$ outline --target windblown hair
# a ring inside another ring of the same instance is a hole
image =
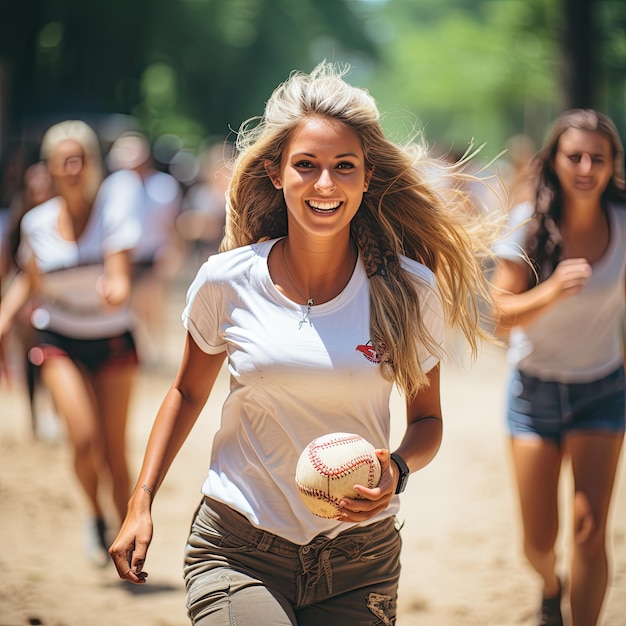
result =
[[[613,174],[601,198],[603,206],[610,202],[625,203],[626,199],[624,172],[624,151],[618,130],[612,120],[603,114],[591,109],[573,109],[563,113],[553,124],[542,148],[535,156],[533,162],[536,184],[536,199],[533,228],[527,246],[527,253],[534,266],[537,278],[542,281],[549,276],[561,259],[562,240],[559,228],[562,215],[562,190],[555,171],[554,164],[560,138],[563,133],[571,128],[592,132],[599,132],[611,141],[613,160]]]
[[[488,336],[481,323],[481,302],[491,300],[482,262],[491,257],[490,248],[499,231],[486,222],[486,214],[476,210],[462,189],[468,177],[457,170],[457,166],[426,160],[424,146],[413,139],[401,146],[386,138],[380,124],[380,114],[375,101],[366,90],[349,85],[342,79],[347,70],[323,62],[309,74],[294,71],[287,81],[277,87],[267,103],[263,116],[244,122],[237,137],[238,153],[229,189],[226,234],[220,249],[225,250],[259,241],[287,235],[287,209],[282,191],[274,188],[265,167],[266,160],[279,169],[283,151],[292,134],[307,117],[319,116],[339,121],[355,131],[361,141],[367,169],[374,170],[360,207],[351,224],[351,234],[357,245],[370,281],[371,317],[370,323],[372,343],[382,356],[381,374],[411,396],[428,382],[418,357],[418,345],[423,345],[440,359],[443,355],[421,320],[418,292],[398,260],[401,254],[424,264],[436,274],[448,323],[461,328],[476,356],[479,339]]]
[[[49,160],[62,142],[69,140],[74,141],[80,145],[84,154],[85,182],[84,199],[90,203],[94,201],[105,174],[100,144],[97,134],[88,124],[81,120],[66,120],[50,127],[43,136],[40,150],[41,158],[45,161]]]

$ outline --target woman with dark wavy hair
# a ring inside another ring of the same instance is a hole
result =
[[[624,342],[623,338],[626,282],[626,193],[624,189],[623,149],[617,129],[607,116],[592,110],[573,110],[565,112],[554,124],[541,151],[535,156],[536,201],[521,204],[512,210],[513,231],[509,239],[496,247],[500,260],[494,279],[497,331],[509,340],[509,359],[514,367],[509,389],[507,418],[520,505],[526,557],[541,579],[544,591],[537,623],[546,626],[561,626],[563,604],[570,608],[574,626],[597,625],[609,579],[606,530],[611,498],[625,430]],[[569,573],[561,576],[555,545],[559,530],[558,488],[562,465],[567,460],[571,468],[574,488],[572,511],[574,526]]]
[[[183,317],[188,333],[180,371],[157,416],[126,520],[110,551],[122,579],[145,583],[144,561],[152,536],[151,503],[171,463],[203,407],[226,357],[231,377],[231,391],[223,406],[221,427],[214,440],[208,473],[187,545],[185,568],[188,610],[194,624],[289,625],[395,623],[400,543],[395,517],[408,475],[426,466],[437,453],[443,435],[438,375],[446,322],[460,325],[475,348],[480,333],[480,294],[489,297],[479,257],[489,251],[494,230],[480,223],[464,228],[471,215],[465,196],[454,188],[454,174],[444,190],[433,168],[424,168],[423,153],[415,144],[401,148],[384,137],[376,104],[368,93],[343,81],[342,71],[324,62],[309,75],[297,71],[273,92],[262,117],[242,126],[228,197],[227,233],[220,252],[204,263],[190,288]],[[314,517],[300,498],[294,479],[299,454],[312,439],[331,432],[358,433],[375,446],[383,475],[377,487],[357,486],[359,498],[343,498],[334,517]],[[390,393],[395,383],[406,394],[407,428],[399,447],[390,455]]]

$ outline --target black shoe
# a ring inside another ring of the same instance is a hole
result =
[[[561,604],[562,586],[559,581],[559,591],[556,596],[549,598],[543,598],[538,614],[537,626],[563,626],[563,620],[561,610]]]
[[[108,552],[107,529],[104,519],[100,518],[95,518],[95,530],[98,543],[101,548],[106,552]]]
[[[95,518],[88,521],[86,530],[85,543],[85,549],[88,560],[98,567],[105,567],[109,562],[107,534],[107,528],[104,520],[100,518]]]

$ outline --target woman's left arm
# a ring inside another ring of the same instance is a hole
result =
[[[427,374],[429,385],[421,390],[413,399],[407,402],[407,428],[404,436],[396,452],[407,464],[411,472],[418,471],[427,465],[436,455],[441,445],[443,432],[441,403],[440,396],[440,368],[439,364],[433,368]],[[399,476],[399,472],[396,464],[392,462],[392,468],[394,475],[394,491]]]
[[[412,473],[427,465],[436,456],[441,444],[443,431],[440,395],[440,368],[438,364],[427,373],[429,385],[421,390],[407,402],[407,428],[400,444],[395,452],[403,459]],[[355,490],[360,494],[360,498],[342,499],[342,521],[353,522],[365,521],[388,507],[400,479],[400,470],[397,464],[393,461],[389,450],[379,449],[376,452],[381,465],[381,478],[378,486],[371,489],[356,484]]]

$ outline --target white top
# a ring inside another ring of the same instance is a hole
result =
[[[376,364],[366,357],[369,339],[369,283],[360,259],[347,286],[334,300],[312,307],[308,320],[299,327],[307,308],[288,300],[273,284],[266,261],[275,239],[212,256],[201,268],[189,289],[182,321],[203,352],[216,353],[226,350],[231,378],[230,393],[223,406],[220,430],[215,436],[209,472],[202,488],[204,494],[230,505],[248,518],[253,525],[303,545],[321,533],[332,537],[352,525],[317,517],[306,508],[296,489],[294,478],[298,456],[311,440],[329,432],[359,433],[377,448],[389,447],[391,383],[383,379]],[[422,264],[403,258],[403,265],[418,285],[424,322],[437,343],[443,346],[444,326],[443,310],[433,274]],[[428,371],[441,359],[421,349],[423,370]],[[368,522],[374,522],[396,513],[400,505],[396,496],[387,510]]]
[[[175,222],[180,210],[181,198],[180,184],[172,175],[163,172],[155,171],[148,176],[143,182],[144,189],[139,207],[138,215],[142,229],[141,236],[133,252],[133,260],[138,261],[148,261],[158,257],[161,252],[170,244],[175,233]]]
[[[587,284],[578,294],[553,304],[527,328],[515,327],[511,329],[508,353],[509,362],[524,372],[537,378],[565,383],[583,383],[598,379],[617,369],[624,359],[622,333],[625,311],[626,261],[626,208],[610,206],[608,210],[610,231],[610,241],[604,256],[592,266],[592,274]],[[524,264],[520,249],[524,248],[529,225],[523,223],[534,214],[533,204],[526,202],[515,207],[511,212],[510,225],[513,230],[506,240],[499,243],[495,249],[497,256]]]
[[[68,241],[61,236],[58,227],[61,199],[56,197],[28,211],[21,222],[22,236],[19,252],[20,263],[25,266],[33,255],[42,278],[38,306],[33,313],[31,320],[35,328],[51,330],[72,338],[95,339],[119,335],[132,327],[132,315],[128,303],[114,308],[105,306],[97,291],[96,282],[103,273],[103,259],[106,254],[132,249],[140,236],[139,222],[134,214],[143,190],[138,174],[128,171],[118,171],[104,180],[95,200],[87,226],[77,241]]]

